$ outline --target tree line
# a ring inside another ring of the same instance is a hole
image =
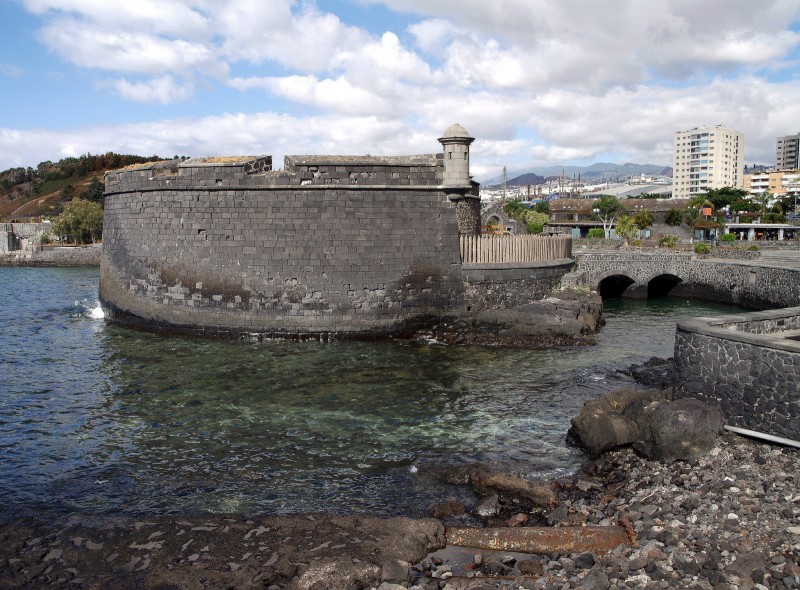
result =
[[[96,172],[121,168],[129,165],[162,160],[159,156],[144,157],[136,155],[120,154],[108,152],[104,154],[94,155],[90,153],[77,157],[70,157],[64,158],[55,163],[49,160],[41,162],[35,167],[15,167],[0,172],[0,189],[7,190],[26,183],[32,183],[34,195],[42,185],[49,181],[84,177]]]

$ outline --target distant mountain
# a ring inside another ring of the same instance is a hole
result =
[[[582,179],[592,181],[605,179],[624,179],[633,175],[671,175],[672,168],[661,165],[628,163],[622,164],[604,163],[600,162],[587,166],[549,166],[538,168],[533,172],[520,173],[507,183],[511,186],[533,184],[540,184],[548,177],[557,177],[563,175],[570,178],[580,175]],[[482,184],[486,186],[498,185],[502,183],[502,176],[499,176],[481,180]],[[528,182],[527,177],[543,179],[538,182],[532,180]],[[526,179],[518,182],[519,179]]]
[[[546,181],[543,177],[533,173],[526,173],[509,180],[507,181],[508,186],[522,186],[543,184]]]

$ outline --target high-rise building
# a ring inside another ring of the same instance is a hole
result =
[[[673,163],[673,198],[689,198],[706,193],[709,189],[727,187],[742,188],[744,168],[744,135],[728,127],[719,125],[712,127],[704,126],[685,131],[675,132]]]
[[[779,170],[794,170],[798,169],[798,154],[800,151],[800,133],[793,135],[785,136],[777,138],[776,145],[776,168]]]

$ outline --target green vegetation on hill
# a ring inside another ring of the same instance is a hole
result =
[[[56,162],[47,161],[41,162],[35,167],[16,167],[0,172],[0,218],[29,218],[38,216],[58,214],[66,203],[76,196],[89,201],[103,205],[103,183],[102,179],[104,172],[135,164],[161,160],[158,156],[147,157],[109,152],[101,155],[86,154],[79,157],[69,157]]]

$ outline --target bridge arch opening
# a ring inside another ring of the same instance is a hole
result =
[[[628,287],[635,283],[634,279],[622,274],[613,274],[602,279],[598,285],[598,291],[602,298],[616,298],[621,297]]]
[[[647,295],[648,299],[655,298],[663,298],[669,296],[670,292],[679,284],[683,282],[681,278],[673,274],[666,273],[653,277],[647,284]]]

